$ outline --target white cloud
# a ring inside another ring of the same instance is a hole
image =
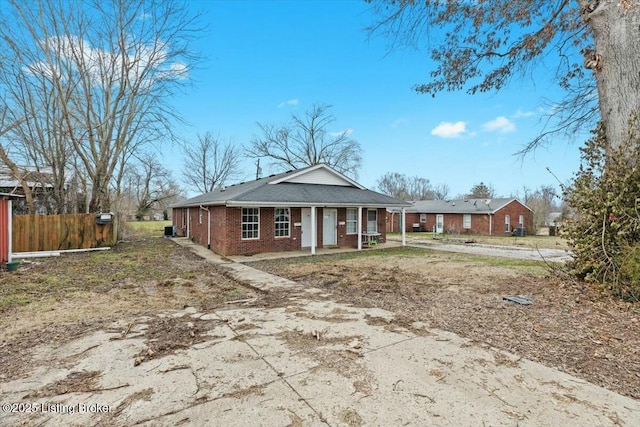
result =
[[[336,137],[344,135],[345,136],[351,135],[353,133],[353,129],[349,128],[344,129],[344,130],[336,132],[329,132],[328,134],[333,137]]]
[[[409,120],[405,118],[398,118],[400,119],[396,119],[391,125],[391,128],[397,128],[405,124],[409,123]]]
[[[123,55],[117,51],[113,52],[94,47],[86,40],[73,35],[47,37],[38,41],[42,50],[52,55],[58,62],[49,63],[41,61],[26,66],[27,71],[34,75],[57,76],[62,79],[69,71],[80,72],[86,75],[91,82],[97,86],[103,85],[105,77],[113,77],[113,82],[118,82],[120,70],[124,69],[128,70],[128,79],[132,85],[142,84],[148,88],[159,82],[170,80],[181,80],[189,77],[187,65],[179,61],[171,62],[170,52],[166,49],[166,45],[160,41],[152,45],[138,44],[133,40],[123,48],[129,54]]]
[[[431,130],[431,135],[438,136],[442,138],[455,138],[459,137],[467,132],[466,127],[466,122],[459,121],[454,123],[452,122],[442,122],[437,126]]]
[[[507,118],[503,116],[500,116],[495,119],[484,124],[483,125],[483,129],[490,132],[494,132],[507,133],[514,132],[516,129],[516,125]]]
[[[286,101],[281,102],[278,106],[278,108],[282,108],[285,106],[294,106],[298,105],[299,101],[296,97],[295,99],[291,99]]]
[[[533,111],[523,111],[519,109],[518,109],[515,114],[514,113],[511,117],[515,119],[522,118],[530,117],[535,115],[536,113]]]

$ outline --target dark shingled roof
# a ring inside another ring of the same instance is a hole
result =
[[[276,184],[269,184],[285,177],[292,172],[287,172],[252,181],[229,186],[224,189],[217,189],[212,192],[200,195],[177,204],[172,207],[185,207],[205,205],[227,205],[236,206],[249,205],[272,206],[278,205],[297,206],[330,206],[395,207],[410,207],[409,203],[373,191],[352,186],[281,182]]]
[[[498,210],[514,200],[520,202],[514,198],[496,198],[492,199],[470,199],[448,200],[425,200],[412,202],[412,207],[406,209],[407,212],[416,213],[451,214],[483,214],[494,213]]]

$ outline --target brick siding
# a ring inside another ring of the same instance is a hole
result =
[[[302,227],[294,224],[302,222],[302,208],[290,208],[290,237],[275,237],[275,207],[264,207],[259,209],[259,239],[241,239],[242,219],[242,207],[209,206],[211,217],[211,250],[222,255],[250,255],[266,252],[282,252],[301,249]],[[173,208],[173,223],[176,227],[178,236],[186,237],[187,227],[183,227],[183,217],[188,210],[190,212],[189,237],[195,242],[207,248],[207,231],[208,212],[197,207],[187,209],[179,208]],[[337,247],[358,247],[358,242],[357,234],[346,234],[346,208],[337,208]],[[317,228],[317,248],[323,248],[323,208],[316,208]],[[379,241],[384,242],[386,238],[386,210],[382,207],[378,212],[377,220],[378,230],[381,234]],[[362,230],[366,232],[367,220],[367,209],[363,209],[362,217],[363,225]],[[202,210],[202,224],[198,219]]]
[[[518,222],[520,214],[524,216],[524,226],[527,233],[533,230],[533,215],[532,211],[518,201],[514,200],[496,212],[491,218],[491,234],[498,236],[510,233],[519,226]],[[481,234],[488,235],[490,231],[489,216],[486,214],[471,214],[471,229],[463,229],[463,214],[443,214],[443,227],[445,233],[476,234]],[[436,223],[436,214],[432,213],[426,214],[426,222],[420,222],[420,213],[412,213],[405,214],[405,232],[413,232],[413,224],[418,224],[420,232],[430,232],[434,230]],[[400,232],[400,224],[401,213],[395,213],[393,216],[390,212],[386,212],[387,224],[386,229],[389,233],[391,229],[391,221],[393,221],[393,231]],[[505,219],[506,215],[510,215],[510,232],[505,232]]]

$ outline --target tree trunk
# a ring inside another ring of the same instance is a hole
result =
[[[596,77],[601,115],[606,128],[607,143],[609,147],[618,147],[624,140],[628,130],[629,120],[640,111],[640,7],[636,1],[626,0],[601,0],[593,11],[586,16],[593,32],[595,52],[589,52],[585,58],[585,66],[593,70]]]

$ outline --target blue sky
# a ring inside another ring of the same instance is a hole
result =
[[[533,188],[543,184],[557,185],[556,179],[546,170],[547,166],[563,182],[568,181],[579,166],[579,147],[585,136],[573,142],[559,139],[523,159],[513,155],[544,128],[543,98],[561,98],[552,83],[545,78],[552,70],[540,68],[529,78],[514,81],[506,90],[491,94],[442,93],[434,97],[416,94],[411,86],[426,81],[433,66],[425,53],[412,50],[387,52],[387,41],[379,37],[370,38],[364,28],[374,20],[365,1],[193,1],[192,8],[204,11],[203,21],[210,29],[194,46],[206,59],[192,75],[195,87],[175,99],[175,107],[191,124],[179,130],[186,140],[195,140],[197,133],[211,132],[236,144],[247,144],[259,131],[256,123],[279,124],[286,123],[292,114],[305,112],[315,103],[330,104],[336,120],[329,131],[352,130],[351,136],[363,147],[363,165],[357,181],[374,190],[377,179],[389,171],[424,177],[435,183],[448,183],[451,197],[467,192],[479,181],[491,184],[502,197],[522,192],[523,186]],[[179,148],[166,147],[165,154],[177,179],[182,166]],[[245,159],[246,180],[255,176],[254,159]]]

